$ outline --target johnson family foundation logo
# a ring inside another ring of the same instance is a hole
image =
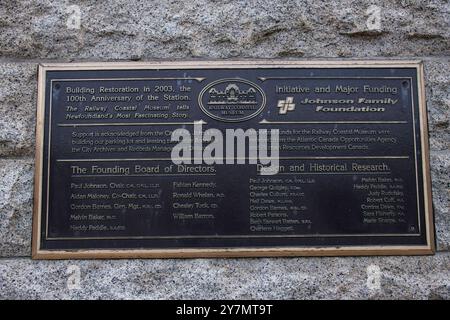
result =
[[[263,90],[256,84],[247,80],[239,78],[231,78],[229,79],[221,79],[213,82],[208,85],[200,92],[198,100],[199,105],[202,111],[211,118],[223,122],[238,122],[250,120],[262,112],[266,104],[266,96]]]
[[[279,100],[277,106],[279,109],[279,114],[287,114],[288,111],[294,111],[295,109],[294,97],[287,97],[287,98],[283,100]]]

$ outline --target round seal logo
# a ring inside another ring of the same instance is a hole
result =
[[[259,86],[252,82],[241,78],[227,78],[215,81],[209,84],[200,92],[198,100],[199,105],[203,112],[210,117],[216,120],[226,122],[239,122],[248,120],[253,118],[262,112],[266,104],[266,97],[264,92]]]

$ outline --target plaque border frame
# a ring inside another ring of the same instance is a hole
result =
[[[98,259],[141,258],[174,258],[273,257],[306,256],[342,256],[401,255],[430,255],[435,253],[435,241],[429,154],[427,110],[425,97],[424,68],[423,61],[419,60],[266,60],[226,60],[222,61],[206,60],[131,62],[86,62],[64,63],[41,63],[38,67],[38,82],[36,128],[36,141],[32,236],[32,259]],[[45,96],[46,72],[61,70],[111,70],[140,69],[189,69],[195,69],[228,68],[232,69],[251,68],[408,68],[415,68],[417,72],[418,104],[420,127],[420,138],[423,188],[424,192],[424,211],[426,239],[427,245],[406,245],[348,246],[304,247],[274,247],[204,248],[125,249],[72,249],[44,250],[40,248],[42,220],[42,187],[44,131]]]

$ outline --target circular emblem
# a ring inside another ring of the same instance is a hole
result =
[[[215,81],[203,88],[199,95],[198,102],[201,109],[206,115],[216,120],[226,122],[239,122],[249,120],[261,113],[266,104],[266,97],[264,92],[259,86],[252,82],[244,79],[236,78],[228,78]]]

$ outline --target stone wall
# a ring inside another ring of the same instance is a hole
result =
[[[321,298],[385,298],[450,299],[450,2],[441,0],[363,1],[351,0],[335,1],[301,0],[240,0],[142,1],[138,0],[100,1],[2,0],[0,6],[0,298],[277,298],[298,299]],[[431,167],[438,253],[428,257],[367,257],[321,258],[146,260],[86,261],[34,261],[30,260],[36,95],[36,71],[38,62],[157,60],[162,59],[242,59],[246,58],[311,59],[387,58],[392,59],[416,58],[424,60],[426,72],[426,90],[430,129]],[[370,264],[381,268],[381,286],[378,290],[367,286],[367,268]],[[78,289],[67,285],[68,269],[71,265],[79,266],[81,282]],[[72,18],[67,6],[77,4],[82,15],[79,30],[67,20]],[[373,11],[379,10],[381,22],[375,29],[368,19]]]

